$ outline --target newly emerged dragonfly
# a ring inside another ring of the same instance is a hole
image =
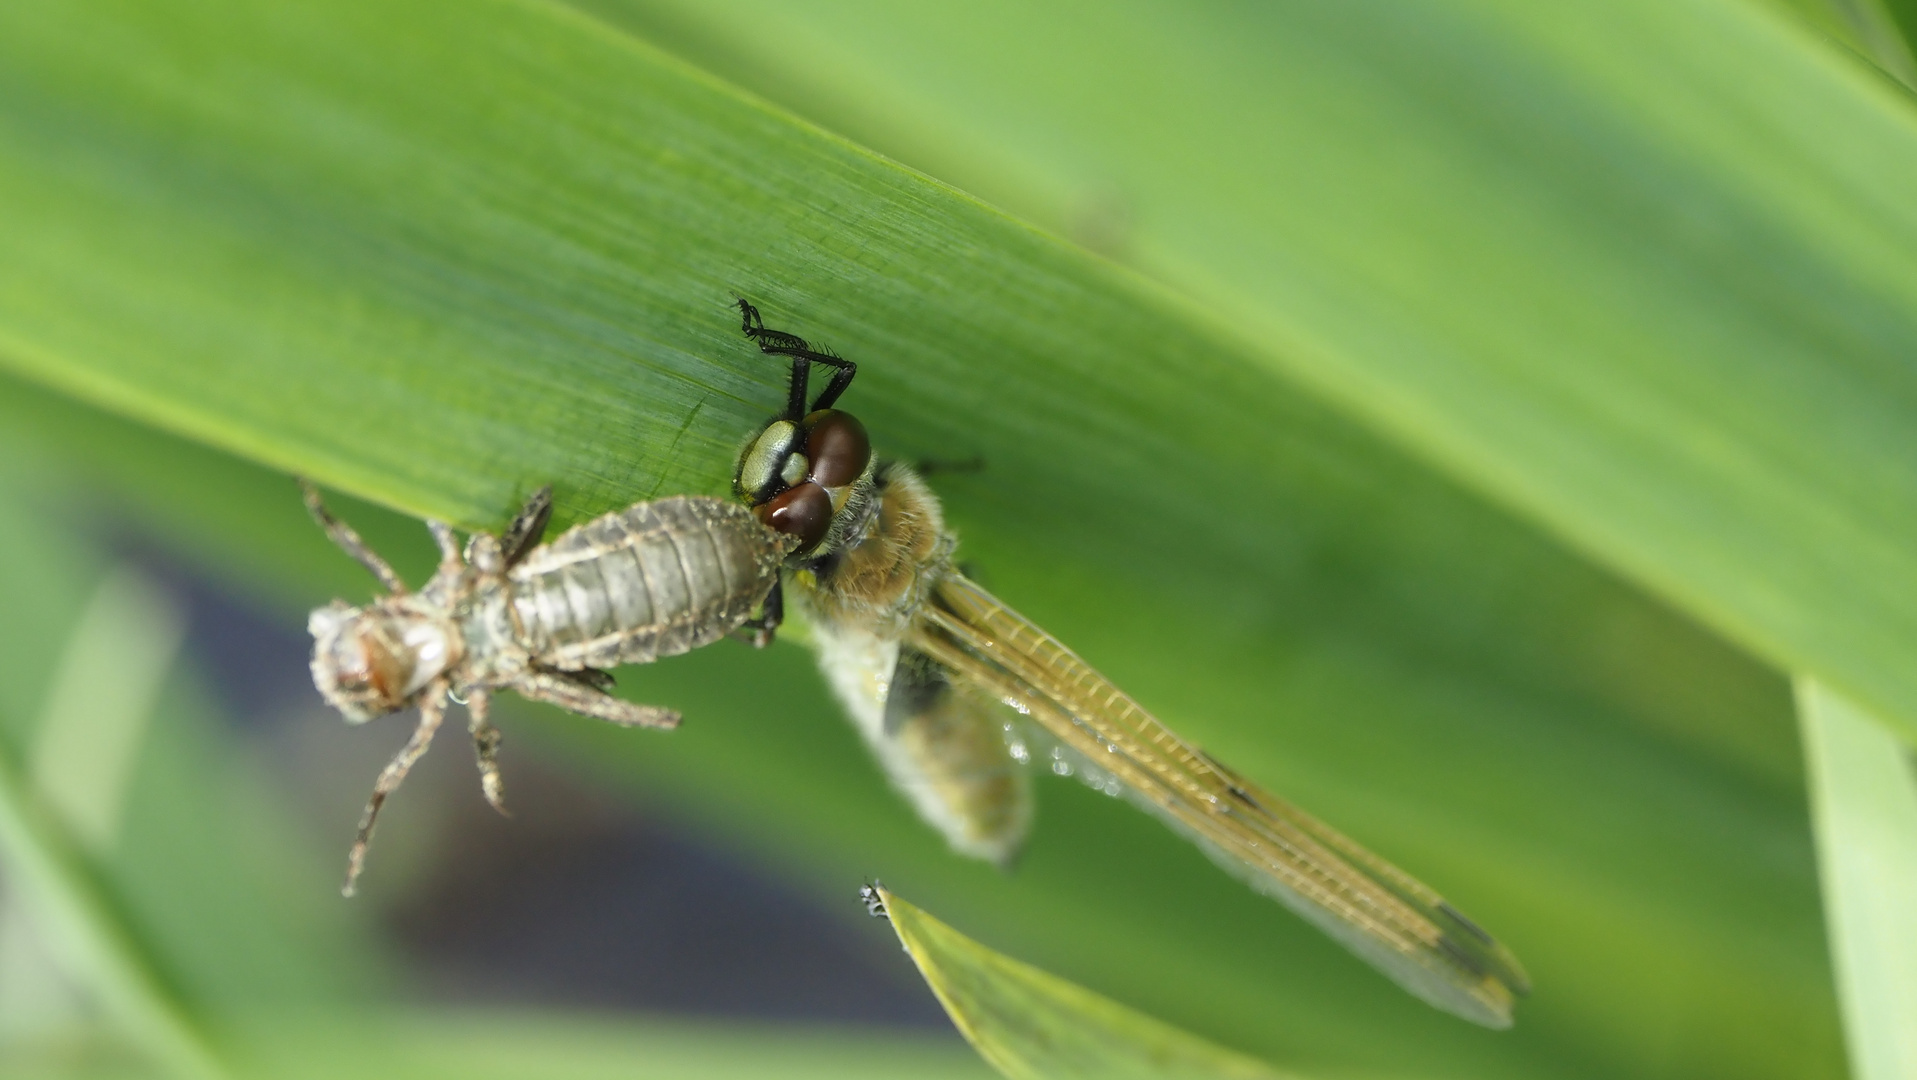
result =
[[[302,481],[308,508],[329,537],[372,572],[389,593],[360,608],[337,601],[310,614],[313,680],[323,697],[354,724],[414,705],[421,715],[410,740],[380,774],[350,851],[344,893],[352,896],[382,804],[429,746],[451,699],[465,703],[486,799],[504,813],[496,753],[501,737],[489,720],[491,692],[503,689],[623,726],[674,728],[678,713],[611,697],[608,667],[680,654],[757,624],[753,616],[777,587],[783,558],[796,542],[765,527],[737,503],[710,497],[678,496],[637,504],[573,528],[548,545],[538,546],[552,509],[550,487],[537,491],[501,537],[474,533],[462,553],[450,528],[433,520],[427,524],[442,554],[438,571],[422,590],[413,593],[385,561],[325,508],[315,487]]]
[[[742,298],[743,331],[764,351],[792,362],[787,407],[746,446],[734,488],[769,528],[796,538],[783,583],[809,618],[822,669],[896,787],[962,853],[1003,862],[1016,853],[1031,819],[1031,798],[1023,764],[1035,742],[1082,779],[1156,814],[1225,867],[1302,916],[1415,995],[1461,1017],[1495,1028],[1509,1027],[1515,999],[1528,992],[1528,980],[1513,954],[1426,886],[1320,821],[1252,784],[1171,731],[1066,647],[981,588],[953,566],[955,539],[944,525],[939,501],[912,468],[873,457],[863,425],[833,406],[857,373],[853,363],[765,325],[756,309]],[[808,404],[808,382],[815,363],[833,370],[827,386]],[[776,626],[785,596],[775,588],[767,604],[766,633]]]

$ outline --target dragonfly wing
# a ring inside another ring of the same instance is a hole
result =
[[[1220,864],[1295,911],[1415,995],[1446,1011],[1493,1028],[1509,1027],[1514,1000],[1528,991],[1528,981],[1514,956],[1425,885],[1304,812],[1252,785],[1173,733],[1053,638],[961,575],[953,572],[939,582],[935,603],[926,606],[908,643],[947,669],[988,689],[1017,708],[1084,763],[1095,786],[1116,788],[1193,840]]]
[[[821,665],[851,719],[894,786],[957,852],[1006,866],[1014,859],[1028,831],[1032,806],[1029,776],[1008,745],[1008,726],[1015,717],[1001,703],[966,683],[950,680],[943,667],[909,645],[861,631],[814,626],[814,638]]]

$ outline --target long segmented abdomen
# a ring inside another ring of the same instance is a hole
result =
[[[710,497],[678,496],[633,506],[580,525],[532,553],[510,571],[514,608],[526,645],[537,662],[565,670],[649,662],[660,656],[676,655],[718,640],[747,621],[775,584],[791,540],[763,526],[749,510],[735,503]]]

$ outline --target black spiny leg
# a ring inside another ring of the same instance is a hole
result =
[[[830,408],[849,386],[857,371],[856,364],[825,350],[816,350],[804,339],[792,334],[765,328],[757,308],[741,297],[737,302],[742,314],[742,332],[753,339],[764,353],[790,357],[793,363],[785,418],[796,423],[809,412]],[[808,410],[805,400],[809,380],[810,366],[814,362],[824,364],[834,369],[828,384],[811,403]]]
[[[760,615],[741,624],[740,630],[748,632],[745,639],[756,648],[765,648],[774,640],[777,628],[783,623],[783,581],[774,584],[762,605]]]
[[[571,673],[572,677],[579,682],[603,693],[609,693],[616,687],[616,679],[610,672],[596,668],[587,667]]]
[[[512,567],[540,543],[552,513],[552,486],[549,484],[536,491],[509,525],[499,541],[506,567]]]
[[[616,685],[616,679],[611,673],[601,669],[589,667],[578,669],[559,669],[535,663],[532,668],[540,674],[564,682],[573,684],[580,688],[602,694],[609,694]]]

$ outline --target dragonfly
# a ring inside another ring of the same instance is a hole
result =
[[[834,405],[856,377],[856,364],[791,333],[768,329],[755,305],[740,298],[741,330],[762,352],[790,362],[786,407],[745,445],[735,476],[734,492],[769,529],[795,539],[781,581],[768,595],[759,641],[776,632],[788,601],[806,616],[823,673],[894,786],[957,852],[1005,864],[1014,856],[1030,825],[1032,801],[1026,763],[1046,749],[1055,766],[1156,815],[1257,891],[1280,902],[1416,996],[1438,1008],[1493,1029],[1510,1027],[1515,1001],[1529,992],[1529,979],[1513,953],[1426,885],[1303,810],[1257,786],[1171,730],[1062,643],[974,582],[953,562],[957,545],[935,494],[913,467],[874,456],[864,424]],[[830,372],[822,391],[808,401],[814,367]]]

